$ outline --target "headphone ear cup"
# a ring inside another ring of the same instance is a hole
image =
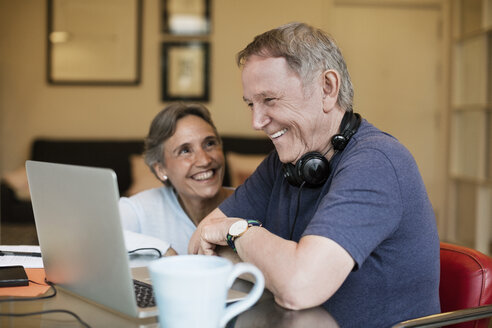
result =
[[[344,136],[345,135],[339,134],[337,134],[333,136],[331,142],[335,151],[343,151],[346,146],[348,143],[349,139]]]
[[[302,181],[298,175],[297,174],[296,169],[294,165],[290,163],[282,164],[283,174],[285,178],[288,182],[290,184],[293,186],[299,187],[302,183]]]
[[[349,142],[351,138],[357,131],[361,123],[361,117],[358,113],[346,112],[342,121],[344,123],[347,119],[349,120],[344,129],[341,133],[333,136],[331,142],[335,151],[343,151]]]
[[[317,152],[310,152],[305,154],[299,159],[295,165],[289,163],[282,166],[284,176],[289,183],[294,186],[301,186],[304,181],[308,186],[315,187],[324,184],[328,178],[331,172],[330,162],[321,154]],[[349,142],[351,138],[357,131],[361,123],[362,118],[359,114],[351,112],[346,112],[342,120],[341,126],[344,126],[343,131],[339,134],[334,135],[331,140],[335,153],[343,151]]]
[[[301,157],[301,158],[296,164],[296,174],[300,179],[301,181],[305,181],[309,186],[313,187],[321,185],[327,180],[330,174],[331,170],[330,165],[327,159],[321,154],[317,152],[310,152]]]

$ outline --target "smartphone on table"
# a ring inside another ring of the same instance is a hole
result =
[[[25,270],[23,266],[19,265],[13,266],[0,266],[0,287],[28,286],[29,285],[29,281]]]

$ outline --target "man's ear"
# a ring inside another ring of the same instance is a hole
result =
[[[337,103],[340,86],[340,77],[337,71],[333,70],[326,70],[323,74],[323,99],[324,105],[323,107],[325,111],[331,110]]]

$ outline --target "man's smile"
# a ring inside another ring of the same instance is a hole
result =
[[[281,136],[286,133],[288,129],[286,128],[283,129],[275,133],[270,135],[271,140],[272,139],[275,139]]]

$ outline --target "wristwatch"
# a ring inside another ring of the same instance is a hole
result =
[[[226,238],[227,242],[227,244],[235,251],[233,252],[237,252],[235,245],[235,239],[236,239],[242,235],[247,231],[249,227],[253,226],[257,226],[261,227],[262,223],[260,221],[251,219],[249,220],[240,220],[234,223],[230,226],[229,231]]]

